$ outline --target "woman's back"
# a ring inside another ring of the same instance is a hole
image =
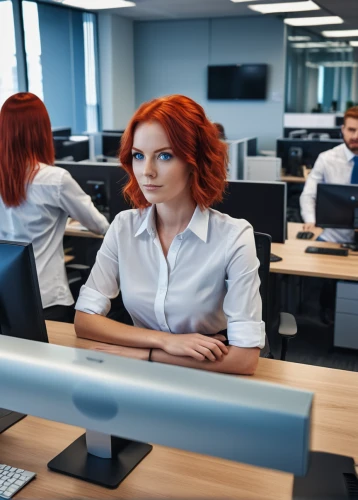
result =
[[[64,263],[63,238],[67,219],[69,215],[80,220],[84,224],[97,233],[104,233],[108,227],[108,221],[95,209],[89,196],[85,194],[67,171],[61,168],[40,164],[40,168],[26,190],[26,200],[16,207],[7,207],[0,196],[0,239],[14,241],[32,242],[34,251],[42,300],[44,308],[59,304],[64,305],[70,305],[74,302],[68,286]]]

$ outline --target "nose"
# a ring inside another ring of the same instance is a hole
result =
[[[148,177],[152,178],[156,176],[156,171],[154,163],[151,158],[147,158],[145,161],[143,172],[144,177]]]

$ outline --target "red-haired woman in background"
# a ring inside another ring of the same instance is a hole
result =
[[[105,217],[98,212],[91,200],[83,191],[66,170],[54,166],[54,149],[50,121],[46,108],[38,97],[30,93],[18,93],[7,99],[1,108],[0,117],[0,240],[32,242],[34,251],[41,295],[45,318],[61,321],[70,321],[74,301],[69,287],[64,264],[63,239],[67,219],[69,215],[78,220],[91,230],[99,234],[104,234],[109,225]]]
[[[122,137],[120,159],[123,167],[130,176],[124,192],[136,208],[119,213],[107,233],[88,281],[82,288],[76,307],[75,329],[78,336],[116,345],[99,345],[98,349],[126,356],[220,372],[252,374],[258,362],[259,350],[264,346],[265,332],[262,320],[259,287],[258,264],[252,227],[244,220],[234,219],[208,207],[221,199],[226,183],[227,153],[226,146],[218,137],[216,128],[207,118],[202,107],[186,96],[172,95],[143,104],[134,115]],[[110,307],[110,299],[118,295],[120,288],[124,304],[132,318],[134,326],[127,326],[105,317]],[[224,343],[225,337],[219,333],[227,328],[228,348]]]

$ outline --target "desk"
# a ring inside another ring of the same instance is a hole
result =
[[[65,236],[74,236],[79,237],[90,238],[103,239],[104,237],[103,235],[99,235],[94,233],[90,231],[87,231],[74,228],[76,227],[71,227],[71,223],[67,223],[66,225]]]
[[[358,252],[349,252],[348,257],[344,257],[327,255],[318,255],[305,253],[306,246],[314,246],[336,248],[340,248],[340,244],[336,243],[322,242],[292,238],[287,240],[284,244],[276,243],[272,243],[271,249],[272,253],[282,257],[282,261],[270,264],[270,272],[292,275],[338,279],[354,281],[358,281]],[[288,223],[288,230],[289,237],[294,235],[298,228],[302,228],[302,224],[292,223]]]
[[[291,183],[304,184],[305,182],[305,178],[303,177],[291,176],[287,175],[281,175],[281,181],[284,182]]]
[[[37,472],[37,478],[17,493],[16,499],[81,498],[120,498],[124,499],[151,498],[212,498],[253,499],[262,498],[275,500],[290,498],[292,487],[292,475],[167,448],[155,445],[153,450],[124,481],[118,489],[110,490],[48,471],[46,463],[84,432],[78,428],[29,416],[0,435],[1,462]],[[311,390],[315,392],[312,433],[312,449],[349,455],[358,460],[358,431],[356,423],[358,412],[358,373],[330,369],[260,358],[255,379]],[[93,342],[75,338],[73,325],[62,323],[46,322],[51,343],[83,348],[92,346]]]

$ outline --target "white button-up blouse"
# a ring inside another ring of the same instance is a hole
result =
[[[175,333],[191,333],[212,334],[227,329],[229,344],[240,347],[263,347],[265,343],[265,330],[262,318],[262,306],[259,291],[260,282],[258,274],[259,263],[257,258],[252,226],[246,221],[232,218],[213,209],[201,210],[197,206],[188,227],[175,237],[165,258],[156,229],[154,205],[144,210],[137,209],[124,211],[116,216],[106,235],[87,283],[82,287],[76,306],[77,310],[92,314],[107,315],[110,309],[110,299],[115,298],[121,289],[123,302],[131,317],[135,326]]]

